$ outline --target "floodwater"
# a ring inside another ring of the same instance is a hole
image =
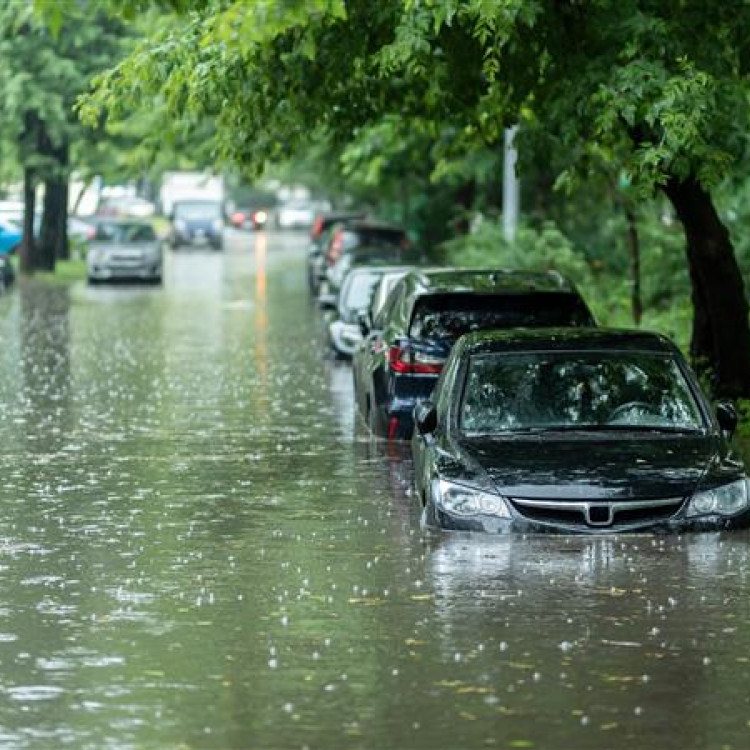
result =
[[[317,318],[305,294],[303,237],[233,234],[225,254],[190,250],[169,256],[164,289],[27,282],[0,300],[0,748],[356,748],[405,750],[497,748],[680,750],[747,747],[750,743],[750,538],[746,533],[659,537],[474,537],[421,531],[405,453],[371,442],[355,422],[348,367],[325,358]]]

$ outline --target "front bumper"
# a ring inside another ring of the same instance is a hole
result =
[[[209,245],[214,246],[222,245],[223,233],[215,230],[188,230],[174,231],[172,238],[172,246],[184,245],[203,246]]]
[[[161,262],[146,262],[137,264],[123,265],[114,264],[103,262],[91,262],[88,267],[88,278],[92,280],[106,280],[125,279],[148,280],[160,279],[162,275],[162,266]]]
[[[476,532],[495,534],[506,533],[546,533],[600,535],[609,535],[619,533],[678,533],[732,530],[741,529],[750,527],[750,510],[731,517],[711,516],[688,518],[684,515],[684,507],[670,517],[604,526],[532,520],[523,516],[511,505],[511,519],[502,518],[486,515],[478,515],[470,517],[454,515],[436,506],[433,502],[429,502],[426,508],[424,517],[426,525],[436,527],[444,530]]]

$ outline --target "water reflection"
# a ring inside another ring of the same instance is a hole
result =
[[[4,510],[0,547],[0,742],[10,747],[130,747],[429,748],[538,747],[667,749],[744,746],[747,702],[740,687],[748,675],[748,535],[650,538],[476,537],[421,532],[407,447],[372,440],[354,419],[349,368],[326,360],[304,288],[304,240],[291,235],[230,239],[225,254],[188,252],[171,255],[165,289],[55,287],[0,301],[0,410],[0,501]],[[54,451],[27,450],[27,446],[53,445]]]

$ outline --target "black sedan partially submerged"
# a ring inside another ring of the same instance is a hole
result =
[[[432,399],[416,406],[413,445],[417,492],[423,503],[425,523],[447,529],[496,532],[511,531],[611,532],[738,528],[750,525],[748,481],[741,463],[731,453],[726,439],[737,424],[733,405],[722,401],[714,413],[678,349],[664,337],[649,333],[600,329],[512,330],[468,334],[455,345]]]

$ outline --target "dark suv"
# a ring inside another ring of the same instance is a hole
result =
[[[518,327],[595,326],[592,314],[574,286],[557,272],[537,272],[447,269],[410,272],[396,284],[376,319],[367,323],[362,322],[366,339],[355,353],[353,364],[356,405],[372,431],[378,436],[406,439],[412,435],[412,409],[416,402],[429,397],[455,340],[469,331]]]

